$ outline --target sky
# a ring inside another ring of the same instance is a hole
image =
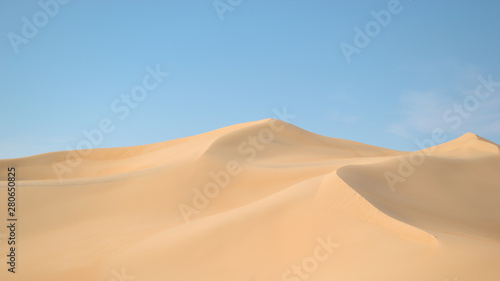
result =
[[[331,137],[347,139],[398,150],[413,151],[420,149],[421,143],[436,144],[452,140],[467,132],[472,132],[500,144],[500,1],[492,0],[467,1],[435,0],[309,1],[302,0],[272,1],[255,0],[143,1],[50,0],[30,1],[0,1],[0,159],[15,158],[50,152],[81,148],[84,140],[93,148],[133,146],[160,142],[199,134],[234,124],[278,117],[285,112],[289,122],[306,130]]]

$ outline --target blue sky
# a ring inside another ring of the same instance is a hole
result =
[[[467,132],[473,132],[500,144],[500,1],[419,1],[415,0],[351,1],[258,0],[182,1],[70,1],[42,0],[37,1],[1,1],[0,6],[0,106],[0,159],[71,149],[87,138],[84,131],[95,132],[103,121],[108,130],[93,147],[114,147],[147,144],[194,135],[238,123],[258,120],[275,116],[274,111],[284,109],[295,116],[290,122],[315,133],[401,150],[418,150],[416,142],[432,138],[433,131],[442,130],[446,135],[435,142],[451,140]],[[130,95],[136,93],[137,100],[126,103],[121,98]],[[144,94],[144,79],[149,90]],[[340,46],[349,46],[350,54]]]

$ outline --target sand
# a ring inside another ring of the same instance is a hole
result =
[[[471,133],[449,142],[417,152],[402,152],[315,134],[279,120],[267,119],[232,126],[191,137],[143,146],[50,153],[23,158],[0,160],[0,213],[2,217],[0,232],[0,280],[81,281],[160,281],[262,281],[266,280],[419,281],[480,281],[500,280],[500,152],[498,145]],[[7,185],[7,167],[16,167],[16,274],[8,272]]]

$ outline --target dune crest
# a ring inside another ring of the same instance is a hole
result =
[[[390,217],[375,207],[362,196],[348,185],[335,171],[325,176],[316,196],[316,203],[323,208],[336,210],[384,227],[398,234],[403,238],[431,245],[435,245],[437,241],[435,236],[422,230]]]
[[[14,276],[1,269],[0,279],[18,281],[44,280],[59,281],[117,280],[132,276],[137,280],[202,281],[269,280],[343,280],[350,281],[443,280],[443,276],[464,276],[464,280],[497,281],[500,272],[496,264],[500,257],[500,157],[497,144],[470,133],[452,141],[418,152],[402,152],[346,140],[321,136],[275,118],[230,126],[191,137],[142,146],[47,153],[24,158],[0,160],[0,171],[15,166],[18,172],[19,220],[19,271]],[[6,173],[0,173],[0,202],[7,202]],[[7,237],[6,228],[1,228],[0,239]],[[1,254],[0,263],[6,264],[8,256]],[[7,208],[1,208],[0,215],[7,218]],[[5,251],[5,243],[0,241],[0,250]]]
[[[467,133],[454,140],[429,148],[423,150],[423,152],[432,155],[436,155],[446,157],[478,157],[486,155],[500,155],[500,146],[490,141],[475,134],[471,133]]]

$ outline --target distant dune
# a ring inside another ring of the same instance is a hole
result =
[[[471,133],[452,141],[416,152],[402,152],[315,134],[279,120],[268,119],[232,126],[191,137],[143,146],[58,152],[0,161],[0,211],[3,221],[0,231],[0,280],[46,281],[265,281],[269,280],[380,281],[500,281],[500,146]],[[16,274],[9,273],[7,213],[7,167],[15,167],[17,188],[16,257]]]

